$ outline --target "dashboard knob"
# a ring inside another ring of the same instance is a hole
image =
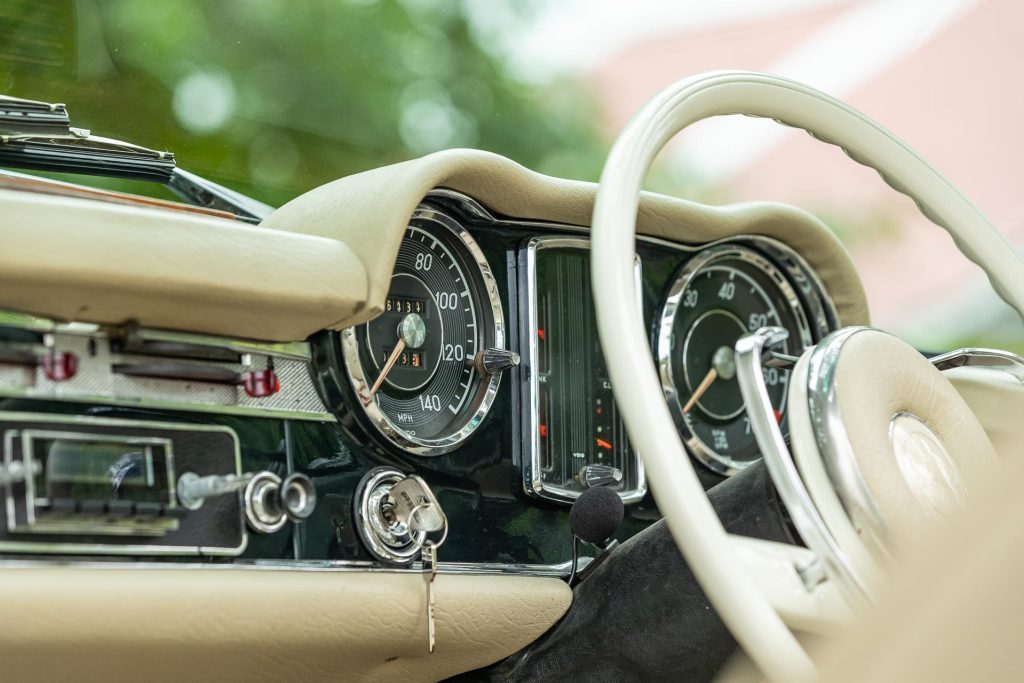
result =
[[[585,466],[579,471],[578,478],[581,484],[588,488],[607,485],[621,482],[623,478],[623,474],[621,470],[610,465],[594,464]]]
[[[6,465],[0,465],[0,486],[5,486],[26,481],[30,476],[34,476],[40,474],[42,467],[38,461],[32,461],[31,465],[27,465],[21,461],[12,461]]]
[[[489,375],[496,375],[512,367],[517,366],[520,362],[520,358],[519,354],[506,349],[496,348],[488,348],[477,354],[475,361],[478,369],[482,372]]]
[[[313,482],[308,475],[298,472],[290,474],[282,483],[280,495],[283,509],[286,515],[290,520],[298,522],[308,518],[315,509],[317,498],[316,490]]]
[[[201,507],[207,498],[235,492],[245,488],[254,475],[250,473],[239,475],[234,474],[201,476],[193,472],[184,472],[177,482],[177,492],[179,501],[183,507],[189,510],[195,510]]]

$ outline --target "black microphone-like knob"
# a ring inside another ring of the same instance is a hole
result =
[[[610,489],[602,486],[596,486],[583,491],[574,503],[570,511],[570,524],[573,534],[582,541],[603,547],[611,536],[617,531],[624,517],[624,505],[619,495]]]

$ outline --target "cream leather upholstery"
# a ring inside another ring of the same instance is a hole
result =
[[[566,612],[573,594],[564,581],[555,578],[440,574],[436,580],[437,651],[428,655],[424,577],[416,572],[336,572],[224,569],[93,569],[57,567],[5,568],[0,574],[0,613],[7,627],[0,631],[0,679],[16,681],[312,681],[437,680],[498,661],[536,639]]]
[[[337,240],[257,228],[234,221],[157,209],[149,209],[68,197],[0,189],[0,308],[66,321],[119,324],[134,319],[146,326],[264,340],[295,341],[352,316],[366,305],[366,275],[362,263],[345,244]]]
[[[1009,373],[996,369],[962,367],[947,370],[943,373],[961,395],[981,423],[1000,458],[1004,460],[1019,459],[1024,455],[1024,419],[1024,383]]]
[[[58,320],[118,324],[133,318],[145,326],[269,341],[300,340],[321,329],[340,329],[374,318],[382,309],[398,247],[414,207],[436,186],[465,192],[498,214],[587,227],[594,204],[596,185],[538,175],[501,156],[472,150],[454,150],[344,178],[302,195],[272,214],[261,228],[205,216],[9,190],[0,191],[0,307]],[[700,243],[743,233],[764,234],[785,242],[802,254],[819,273],[845,324],[865,324],[869,316],[862,286],[843,247],[819,220],[797,209],[775,204],[754,204],[714,207],[645,194],[639,220],[639,232],[685,243]]]
[[[1021,568],[1024,564],[1024,498],[1021,494],[1021,483],[1024,479],[1024,459],[1015,458],[974,492],[965,511],[949,523],[928,533],[917,551],[904,559],[878,597],[877,606],[845,633],[818,650],[817,658],[821,663],[821,682],[842,683],[861,681],[876,683],[995,681],[1020,680],[1020,637],[1024,627],[1024,593],[1021,589]]]
[[[861,329],[847,336],[836,359],[832,402],[840,413],[849,455],[856,464],[856,476],[880,521],[889,549],[904,548],[915,543],[937,521],[921,503],[899,466],[891,435],[894,416],[901,414],[915,415],[934,432],[944,447],[969,492],[983,473],[996,465],[998,458],[981,424],[962,397],[943,375],[917,351],[894,336],[873,329]],[[800,433],[810,424],[811,420],[792,420],[794,451],[818,448],[813,434]],[[804,392],[793,392],[789,404],[791,413],[809,411]],[[838,476],[844,462],[825,462],[832,478]],[[842,436],[831,434],[830,441],[843,440]],[[835,482],[825,482],[824,487],[832,487]]]
[[[492,212],[509,217],[589,227],[597,190],[596,184],[543,176],[498,155],[474,150],[450,150],[341,179],[312,190],[281,207],[263,222],[263,226],[341,240],[362,260],[369,277],[369,307],[344,322],[348,325],[365,321],[381,311],[390,282],[391,272],[409,216],[428,191],[439,187],[459,191],[475,199]],[[642,196],[637,223],[637,233],[694,245],[741,234],[763,234],[790,245],[817,271],[834,302],[844,325],[867,324],[868,310],[862,285],[843,246],[824,224],[806,212],[780,204],[755,203],[716,207],[646,193]]]

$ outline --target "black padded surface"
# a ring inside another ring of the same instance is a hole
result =
[[[528,648],[487,670],[467,673],[457,680],[526,681],[576,680],[599,681],[705,681],[713,679],[735,650],[736,643],[711,606],[683,560],[663,520],[619,546],[596,571],[574,590],[574,602],[567,616],[548,633]],[[709,497],[728,532],[774,541],[794,543],[764,464],[759,462],[709,491]]]

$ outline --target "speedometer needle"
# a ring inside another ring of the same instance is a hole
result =
[[[404,339],[400,338],[371,389],[368,398],[368,402],[372,400],[375,394],[398,359],[406,347],[406,343]]]

